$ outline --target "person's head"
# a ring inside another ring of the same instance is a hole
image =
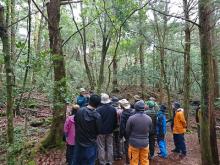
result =
[[[147,101],[147,105],[150,109],[154,107],[155,107],[155,102],[153,101]]]
[[[195,110],[200,109],[200,101],[192,101],[192,104],[191,104]]]
[[[87,91],[83,88],[80,88],[80,95],[84,95],[86,92]]]
[[[108,94],[104,93],[102,93],[101,96],[101,103],[103,104],[107,104],[111,102],[111,101]]]
[[[119,100],[116,96],[112,96],[111,99],[112,106],[117,107],[118,107],[119,103]]]
[[[167,107],[166,106],[162,104],[160,107],[160,111],[164,113],[166,112]]]
[[[89,93],[90,96],[96,93],[93,92],[95,91],[90,90]]]
[[[101,97],[99,95],[95,94],[93,94],[92,96],[91,94],[89,101],[89,105],[93,107],[94,108],[96,108],[100,105],[101,101]]]
[[[180,108],[180,103],[176,101],[175,101],[172,106],[174,110],[176,110]]]
[[[157,100],[153,97],[150,97],[149,100],[151,101],[155,101]]]
[[[144,111],[145,109],[145,104],[143,100],[139,100],[141,101],[137,101],[134,105],[135,110],[138,111]]]
[[[75,115],[78,109],[80,108],[79,105],[75,104],[72,105],[71,115]]]
[[[133,97],[135,101],[136,102],[141,100],[141,97],[138,95],[134,95]]]
[[[130,103],[127,101],[129,100],[123,99],[119,101],[119,103],[122,109],[130,109]]]

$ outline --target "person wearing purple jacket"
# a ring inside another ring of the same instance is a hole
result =
[[[74,117],[76,113],[79,108],[79,106],[77,105],[73,105],[71,113],[71,115],[67,117],[64,125],[64,131],[67,148],[66,146],[66,162],[69,164],[67,165],[71,165],[73,164],[74,154],[75,138],[75,122]]]

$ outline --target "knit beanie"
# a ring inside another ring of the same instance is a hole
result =
[[[166,106],[162,104],[160,107],[160,111],[165,112],[166,110]]]
[[[134,105],[135,110],[138,111],[144,111],[145,109],[145,104],[143,100],[139,100],[141,101],[137,101]]]

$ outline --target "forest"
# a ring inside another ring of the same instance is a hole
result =
[[[186,158],[180,160],[171,155],[164,161],[157,157],[151,164],[210,165],[219,165],[220,133],[220,77],[219,73],[220,65],[220,0],[215,0],[0,0],[0,139],[0,164],[37,165],[61,165],[65,164],[65,144],[62,140],[66,111],[75,100],[81,87],[98,94],[105,93],[132,101],[134,95],[138,95],[145,101],[151,96],[156,98],[157,102],[167,106],[166,118],[172,118],[172,103],[177,100],[181,103],[187,124],[187,131],[185,136],[188,153]],[[200,136],[200,142],[198,141],[194,106],[194,102],[199,102],[201,107]],[[171,129],[168,124],[167,132],[168,153],[173,144]],[[115,165],[124,164],[121,162],[116,162]]]

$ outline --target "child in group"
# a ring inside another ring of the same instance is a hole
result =
[[[167,151],[165,138],[166,130],[166,114],[165,116],[166,107],[165,105],[161,105],[160,108],[159,112],[157,114],[157,122],[156,126],[157,142],[160,150],[159,155],[159,157],[166,158],[167,158]]]
[[[67,117],[64,125],[64,129],[65,139],[67,147],[66,152],[66,160],[68,164],[68,165],[72,165],[73,163],[74,154],[75,138],[75,124],[74,117],[77,111],[80,107],[77,105],[73,105],[72,108],[71,115]]]

